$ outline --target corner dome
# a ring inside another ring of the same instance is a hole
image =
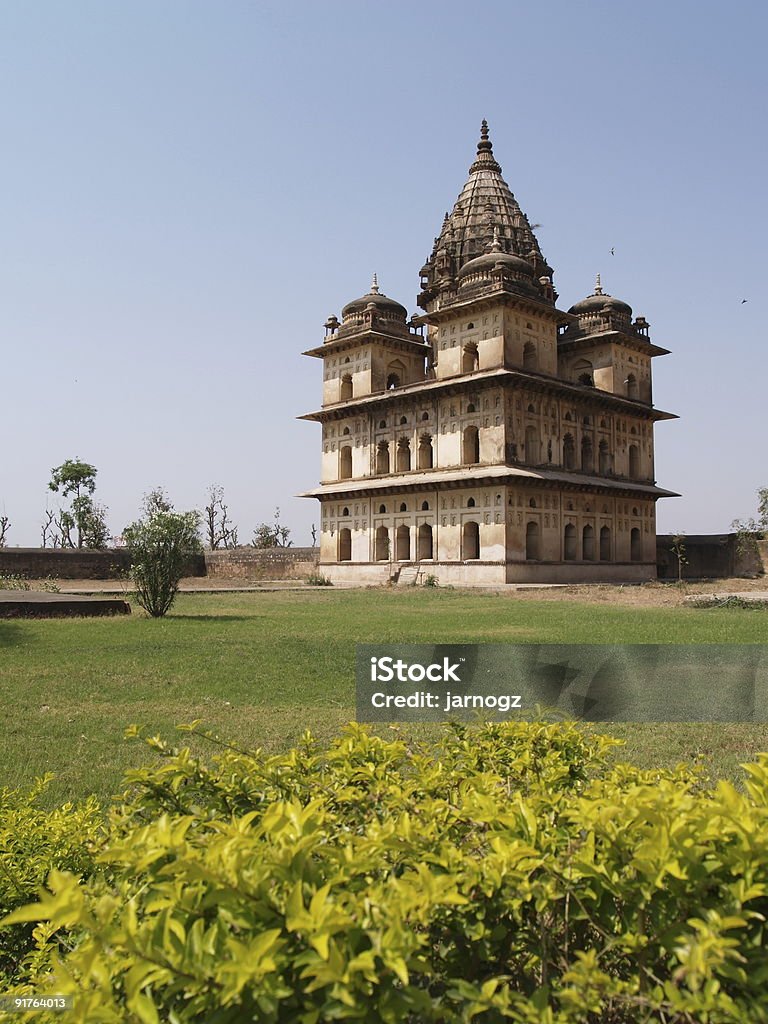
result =
[[[580,315],[599,312],[605,308],[620,315],[631,319],[632,313],[631,307],[621,300],[603,292],[600,281],[600,277],[598,273],[595,288],[593,293],[569,308],[568,312],[575,315]]]
[[[376,310],[392,318],[396,318],[405,322],[408,316],[406,308],[396,301],[381,293],[378,288],[377,275],[374,274],[371,290],[365,295],[346,304],[342,310],[342,318],[345,319],[352,314],[364,312],[369,306],[373,306]]]

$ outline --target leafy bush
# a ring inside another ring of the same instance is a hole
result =
[[[692,771],[650,772],[608,762],[613,741],[565,724],[516,723],[454,728],[430,743],[379,738],[355,726],[324,751],[308,736],[290,753],[272,758],[224,747],[211,766],[154,738],[161,763],[129,774],[131,787],[111,816],[109,838],[98,858],[101,870],[83,883],[71,872],[53,871],[40,903],[14,912],[8,922],[48,921],[52,942],[62,927],[81,938],[64,958],[51,949],[48,968],[38,954],[38,975],[17,989],[74,995],[73,1021],[232,1024],[249,1021],[312,1024],[336,1019],[365,1022],[517,1022],[521,1024],[741,1024],[768,1021],[765,915],[768,911],[768,754],[749,767],[746,795],[725,783],[704,791]],[[39,1024],[60,1018],[39,1013],[27,1017]]]
[[[332,586],[333,584],[331,579],[322,573],[314,572],[307,577],[307,584],[314,586]]]
[[[38,802],[52,777],[46,776],[28,793],[6,789],[0,790],[0,915],[4,916],[35,899],[52,869],[67,870],[77,876],[89,875],[93,868],[92,848],[102,835],[101,817],[97,803],[92,799],[79,806],[68,804],[49,812],[39,807]],[[46,925],[36,937],[31,923],[21,923],[0,930],[0,991],[5,990],[9,981],[22,979],[28,970],[35,970],[35,950],[39,944],[46,945]],[[68,941],[67,933],[63,930],[50,945],[48,953],[53,951],[54,943],[65,949]]]
[[[29,580],[21,574],[17,573],[0,573],[0,589],[8,590],[29,591],[31,587]]]
[[[145,496],[143,517],[125,528],[123,534],[130,553],[132,577],[136,587],[138,601],[151,617],[164,617],[173,603],[181,580],[192,556],[202,550],[199,534],[200,516],[196,511],[176,512],[162,491],[158,489]]]

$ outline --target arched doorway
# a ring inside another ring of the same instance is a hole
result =
[[[339,479],[350,479],[352,476],[352,448],[347,445],[340,447],[339,454]]]
[[[584,526],[582,533],[582,558],[585,560],[595,560],[595,536],[593,527],[589,524]]]
[[[463,560],[469,560],[480,558],[479,527],[478,522],[469,521],[464,524],[462,534],[462,556]]]
[[[575,525],[571,524],[566,524],[564,532],[564,560],[576,560],[577,556],[577,535]]]
[[[641,533],[639,528],[636,527],[631,529],[630,540],[630,556],[632,561],[642,561],[642,550]]]
[[[607,526],[603,526],[600,531],[600,561],[610,561],[612,557],[611,548],[611,529]]]
[[[377,528],[375,538],[375,559],[379,561],[385,561],[389,559],[390,551],[389,535],[388,530],[384,525]]]
[[[465,428],[463,435],[463,464],[475,464],[479,463],[479,437],[478,428],[474,426],[469,426]]]
[[[433,559],[433,534],[432,525],[424,523],[420,526],[418,532],[418,556],[418,560]]]
[[[339,530],[338,539],[338,562],[351,560],[351,530],[348,528],[343,528]]]
[[[409,561],[411,557],[410,546],[410,528],[406,525],[402,525],[397,528],[396,535],[396,560],[401,561]]]

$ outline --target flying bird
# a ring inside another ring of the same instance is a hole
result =
[[[613,246],[610,250],[610,253],[612,256],[615,255],[615,249]]]
[[[745,299],[742,299],[741,302],[741,304],[743,304],[747,302],[749,300]]]

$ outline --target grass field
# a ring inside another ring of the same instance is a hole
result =
[[[768,613],[717,609],[625,607],[572,600],[553,601],[517,600],[510,594],[418,589],[406,591],[363,590],[181,595],[167,619],[151,621],[136,608],[131,618],[0,621],[0,686],[2,690],[2,746],[0,752],[0,786],[26,786],[46,771],[57,775],[48,797],[50,803],[94,793],[105,801],[119,790],[122,771],[152,758],[146,746],[122,739],[125,726],[137,722],[172,739],[177,724],[198,718],[233,743],[275,751],[288,747],[307,728],[327,738],[353,717],[355,642],[399,642],[706,643],[765,642],[768,638]],[[627,740],[621,758],[649,767],[699,759],[713,777],[738,777],[737,764],[768,748],[768,725],[605,725],[602,730]]]

